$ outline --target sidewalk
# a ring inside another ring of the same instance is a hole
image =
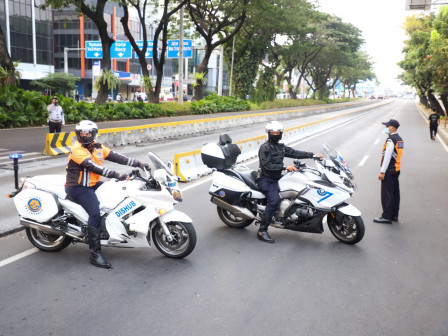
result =
[[[446,145],[448,145],[448,120],[444,119],[446,120],[441,120],[439,125],[437,134],[439,139]],[[425,118],[426,122],[428,122],[428,118],[431,113],[432,115],[432,111],[427,109],[425,106],[418,102],[416,104],[422,116]],[[429,127],[428,129],[428,137],[429,135]]]

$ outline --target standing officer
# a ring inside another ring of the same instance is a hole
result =
[[[394,119],[391,119],[387,122],[381,123],[387,127],[384,131],[388,136],[382,151],[381,168],[379,176],[379,180],[381,181],[381,199],[383,211],[382,216],[373,220],[377,223],[390,224],[393,222],[391,221],[397,222],[398,218],[400,201],[399,178],[401,161],[404,145],[402,138],[398,135],[397,130],[400,125],[398,121]]]
[[[49,133],[60,133],[62,128],[65,124],[65,121],[63,112],[62,108],[58,103],[58,99],[55,95],[52,99],[52,104],[51,104],[47,106],[47,110],[49,115],[48,119],[49,123]]]
[[[278,181],[281,177],[282,170],[293,171],[298,171],[294,166],[285,166],[283,163],[284,157],[294,158],[299,159],[316,157],[313,153],[299,151],[278,142],[282,137],[284,129],[282,124],[276,120],[266,125],[266,131],[268,134],[268,141],[261,145],[258,154],[260,163],[261,175],[258,181],[258,186],[261,192],[266,196],[267,204],[265,212],[262,216],[259,229],[257,235],[258,239],[264,242],[270,243],[274,243],[274,239],[270,237],[267,231],[273,217],[278,207],[280,199],[279,194],[279,186]],[[322,157],[321,153],[316,155]]]
[[[430,136],[433,141],[435,141],[437,133],[438,126],[440,125],[440,117],[438,113],[436,108],[433,108],[433,112],[430,116],[429,114],[428,122],[428,126],[430,129]]]

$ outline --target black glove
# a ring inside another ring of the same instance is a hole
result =
[[[127,174],[123,174],[116,172],[115,171],[114,178],[115,178],[121,181],[126,180],[128,176]]]
[[[141,169],[150,170],[151,168],[149,164],[147,163],[139,162],[138,167]]]

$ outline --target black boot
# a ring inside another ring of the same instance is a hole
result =
[[[270,237],[267,231],[268,227],[270,223],[270,217],[263,214],[261,218],[260,227],[257,233],[257,238],[262,241],[265,242],[269,243],[273,243],[276,241]]]
[[[90,263],[97,267],[109,269],[113,266],[103,258],[101,251],[100,233],[100,229],[93,228],[88,226],[88,238],[90,253]]]

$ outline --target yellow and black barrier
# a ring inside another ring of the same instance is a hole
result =
[[[56,156],[57,155],[65,154],[69,154],[71,150],[72,142],[71,138],[75,136],[75,132],[71,132],[65,133],[48,133],[46,136],[46,145],[43,154]]]

